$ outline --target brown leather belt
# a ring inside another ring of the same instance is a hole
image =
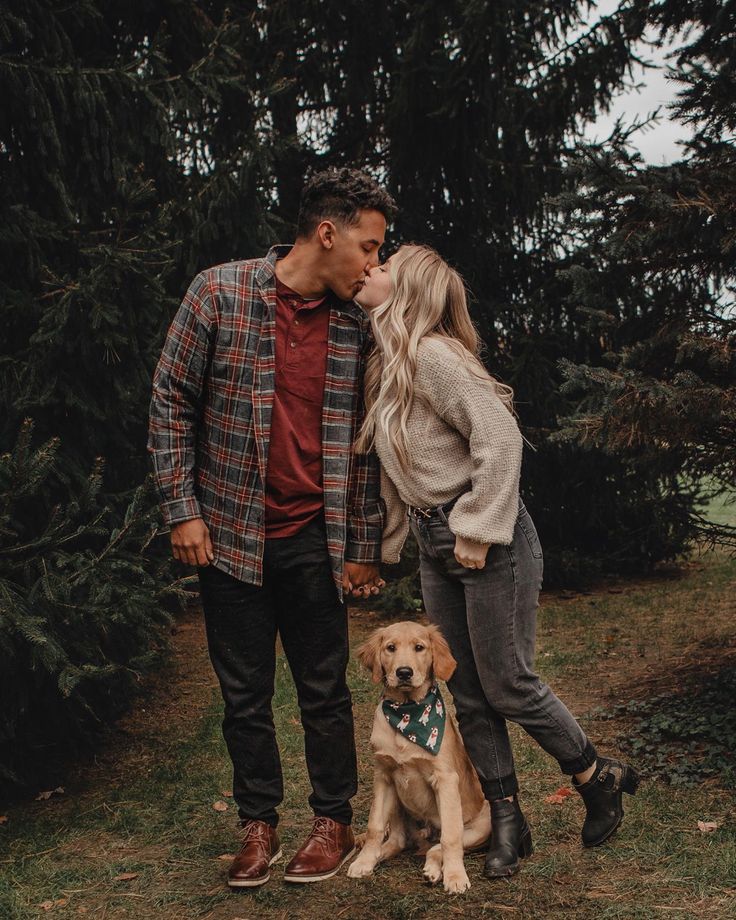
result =
[[[433,507],[420,508],[408,505],[408,511],[416,518],[420,517],[426,519],[430,519],[434,517],[440,517],[447,514],[459,499],[464,492],[442,505]]]

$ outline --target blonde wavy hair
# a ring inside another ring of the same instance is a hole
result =
[[[407,443],[407,422],[414,398],[414,382],[419,344],[424,337],[440,338],[451,348],[469,371],[488,384],[513,414],[513,390],[490,377],[480,358],[482,343],[469,315],[465,286],[461,276],[429,246],[403,245],[388,263],[391,285],[389,298],[371,312],[370,316],[376,344],[367,361],[364,387],[366,414],[355,444],[356,452],[366,453],[374,446],[376,430],[380,430],[392,443],[402,468],[407,471],[411,466]]]

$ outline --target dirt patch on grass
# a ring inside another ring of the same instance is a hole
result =
[[[139,700],[127,714],[118,721],[113,737],[98,751],[94,764],[85,773],[85,781],[91,784],[104,780],[111,782],[122,775],[129,776],[131,770],[143,770],[159,757],[158,743],[163,735],[188,734],[210,706],[217,689],[217,681],[209,660],[202,612],[198,604],[193,602],[177,620],[170,633],[170,654],[163,668],[144,679]]]
[[[637,580],[609,582],[593,591],[578,593],[559,591],[544,592],[542,596],[538,637],[538,666],[544,671],[547,645],[562,646],[567,658],[556,669],[555,682],[573,692],[578,709],[584,710],[637,697],[645,697],[680,686],[690,671],[713,672],[736,657],[736,637],[732,628],[736,615],[736,583],[733,579],[733,569],[724,558],[717,556],[705,561],[690,561]],[[589,671],[592,657],[596,662],[595,672]],[[712,578],[703,579],[702,573],[712,574]]]

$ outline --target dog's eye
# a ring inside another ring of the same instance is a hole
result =
[[[425,646],[419,643],[418,642],[415,646],[415,651],[420,652],[424,650]]]
[[[396,646],[392,643],[391,643],[386,646],[387,651],[392,652],[396,651]]]

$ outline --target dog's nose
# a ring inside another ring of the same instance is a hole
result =
[[[413,673],[413,669],[407,666],[396,668],[396,674],[397,678],[401,681],[407,681],[412,677]]]

